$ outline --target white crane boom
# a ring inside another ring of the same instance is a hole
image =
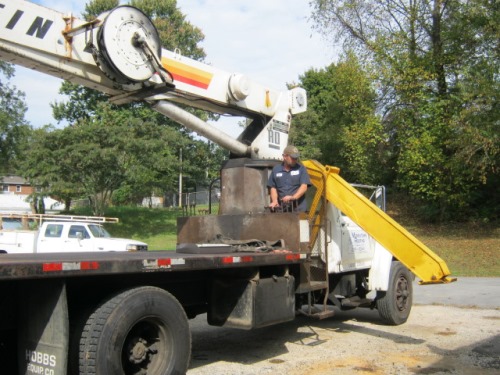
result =
[[[121,6],[103,14],[89,22],[22,0],[0,1],[0,60],[20,65],[106,93],[114,103],[121,104],[133,101],[147,101],[156,110],[190,129],[228,149],[235,155],[250,157],[254,159],[279,159],[287,144],[292,115],[306,110],[307,102],[305,90],[298,88],[282,91],[257,83],[238,73],[230,73],[181,55],[177,50],[173,52],[161,48],[158,33],[151,20],[139,9],[129,6]],[[252,122],[237,140],[183,110],[173,103],[185,105],[218,113],[251,118]]]

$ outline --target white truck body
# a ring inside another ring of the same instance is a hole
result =
[[[44,222],[38,230],[0,230],[0,252],[16,254],[23,253],[52,253],[75,252],[128,251],[146,251],[148,247],[146,243],[130,239],[112,238],[102,225],[96,223],[76,222],[64,222],[66,221],[54,222]]]
[[[320,253],[323,261],[327,261],[328,274],[338,274],[360,270],[369,269],[368,283],[371,291],[386,291],[388,287],[392,254],[350,218],[343,213],[332,203],[327,203],[326,213],[327,221],[325,228],[320,230],[321,236],[326,242],[326,253],[321,249],[322,241],[316,243],[314,251]],[[380,208],[385,211],[385,188],[381,186],[371,186],[352,184],[359,189],[368,189],[371,193],[370,200]]]
[[[328,204],[327,215],[331,228],[326,235],[328,257],[328,274],[339,274],[358,270],[369,269],[368,285],[370,290],[375,291],[387,291],[389,286],[389,281],[390,269],[393,258],[392,254],[351,219],[345,215],[332,204]]]

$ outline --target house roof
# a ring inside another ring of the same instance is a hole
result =
[[[19,176],[11,175],[7,176],[0,176],[0,184],[7,185],[29,185],[29,183],[23,178]]]

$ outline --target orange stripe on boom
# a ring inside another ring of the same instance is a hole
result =
[[[162,63],[165,69],[166,69],[173,75],[174,81],[178,81],[197,87],[204,89],[207,89],[213,77],[212,73],[199,69],[173,59],[162,57]]]

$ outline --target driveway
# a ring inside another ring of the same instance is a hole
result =
[[[433,285],[419,285],[415,281],[414,290],[414,303],[421,305],[442,305],[464,307],[471,307],[487,309],[491,309],[500,308],[500,278],[459,277],[457,281],[449,284]]]
[[[388,374],[401,375],[427,374],[440,375],[496,375],[500,373],[500,278],[460,278],[457,282],[444,285],[414,285],[414,305],[408,322],[399,326],[387,326],[382,323],[376,310],[358,309],[347,311],[335,310],[335,316],[321,321],[300,316],[290,322],[250,331],[207,326],[205,314],[200,316],[190,322],[192,333],[192,357],[188,375],[216,374],[221,375],[340,375],[384,375]]]

